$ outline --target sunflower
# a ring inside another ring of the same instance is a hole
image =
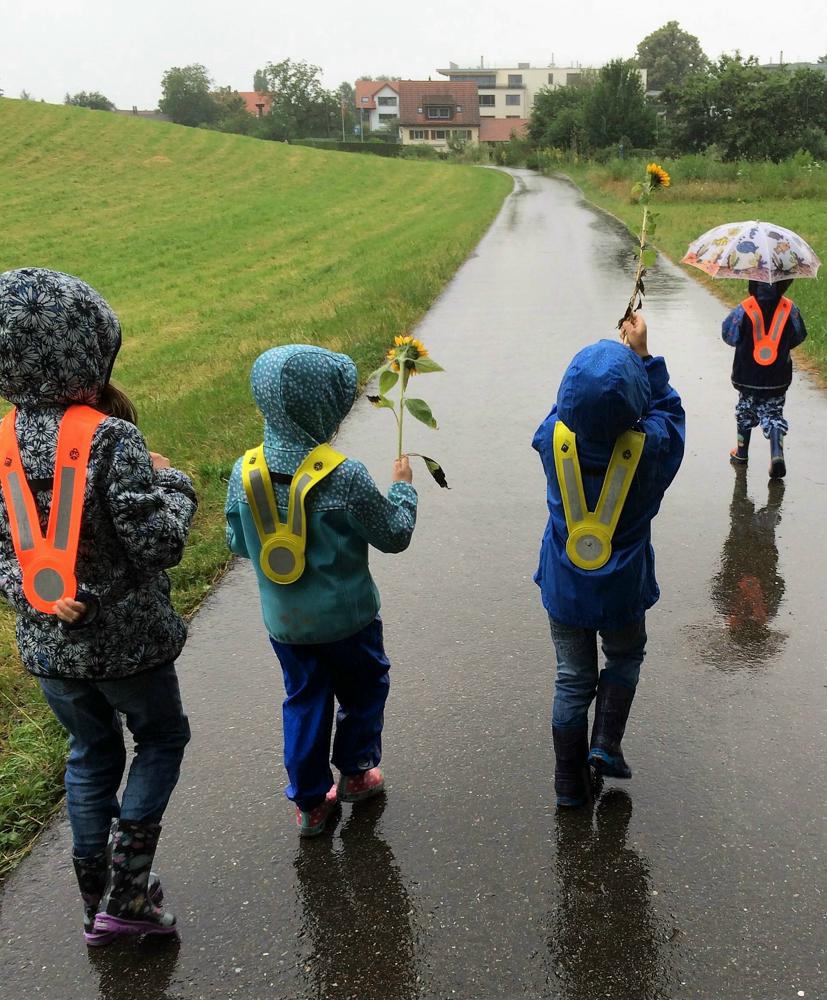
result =
[[[660,186],[665,187],[670,187],[670,177],[667,171],[662,167],[654,162],[647,165],[646,170],[650,180],[651,187],[655,188]]]
[[[419,359],[428,357],[428,351],[420,340],[408,335],[409,336],[394,336],[394,346],[387,353],[387,359],[391,363],[391,371],[400,372],[399,361],[405,361],[409,374],[416,374],[415,362]]]

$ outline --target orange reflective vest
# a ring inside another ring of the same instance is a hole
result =
[[[41,534],[38,510],[22,465],[15,429],[16,410],[12,410],[0,423],[0,483],[8,515],[14,549],[22,571],[24,595],[34,609],[53,615],[55,602],[63,598],[75,598],[77,590],[75,569],[91,442],[98,426],[106,416],[88,406],[76,405],[67,409],[61,421],[57,442],[52,500],[46,539]]]
[[[768,334],[765,329],[762,311],[755,297],[751,295],[741,303],[753,326],[753,357],[756,363],[763,366],[768,366],[774,363],[777,359],[781,336],[792,309],[792,300],[785,297],[781,298],[776,308],[770,324],[770,328]]]

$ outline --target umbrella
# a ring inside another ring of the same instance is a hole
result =
[[[796,278],[815,278],[821,262],[810,246],[798,235],[790,230],[770,223],[755,221],[747,221],[720,225],[708,231],[692,243],[682,261],[702,270],[714,278],[736,278],[771,283]]]

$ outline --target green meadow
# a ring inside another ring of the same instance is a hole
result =
[[[150,445],[195,478],[201,504],[184,563],[173,573],[176,604],[190,615],[227,566],[222,511],[227,476],[236,456],[260,438],[260,424],[246,384],[251,362],[263,349],[285,342],[311,342],[351,354],[364,377],[375,366],[393,336],[412,328],[489,226],[511,186],[510,179],[492,170],[322,151],[79,109],[0,99],[0,186],[3,195],[0,271],[28,264],[78,274],[102,293],[121,318],[125,338],[113,375],[138,405],[140,426]],[[0,613],[0,873],[12,866],[60,799],[65,744],[36,687],[15,661],[11,618]]]
[[[827,166],[822,166],[805,153],[782,163],[760,162],[720,163],[697,155],[661,161],[671,177],[671,187],[658,191],[652,203],[657,216],[657,230],[651,242],[673,260],[680,261],[690,242],[710,228],[726,222],[753,219],[769,221],[796,231],[827,261]],[[561,162],[558,167],[579,186],[587,198],[611,213],[636,232],[640,228],[641,210],[629,195],[633,184],[644,177],[645,161],[615,160],[606,164]],[[801,309],[808,329],[808,339],[801,349],[820,374],[827,375],[827,282],[821,279],[796,281],[789,292]],[[745,297],[746,282],[727,280],[714,281],[696,269],[686,266],[687,273],[700,280],[726,302],[733,305]]]

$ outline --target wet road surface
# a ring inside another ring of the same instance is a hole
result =
[[[299,844],[290,805],[281,797],[280,677],[260,622],[252,571],[238,564],[196,618],[179,670],[194,734],[156,860],[184,933],[180,949],[129,943],[88,954],[81,940],[79,902],[70,869],[68,824],[58,820],[0,894],[0,999],[195,998],[540,998],[639,1000],[686,997],[761,1000],[825,997],[825,711],[824,514],[827,491],[827,397],[799,374],[788,396],[788,483],[767,488],[767,443],[754,434],[750,471],[738,475],[726,461],[734,436],[731,352],[718,337],[725,307],[663,260],[647,283],[651,350],[664,355],[688,413],[687,454],[679,477],[667,495],[654,532],[662,599],[648,617],[649,647],[625,745],[636,775],[630,783],[609,782],[593,813],[555,815],[549,718],[553,671],[547,624],[532,576],[545,517],[543,476],[530,442],[574,350],[612,331],[630,291],[633,247],[623,227],[588,207],[570,184],[515,170],[516,186],[494,226],[416,331],[449,374],[428,377],[422,389],[443,429],[411,428],[406,447],[441,458],[454,489],[441,492],[416,468],[421,499],[418,529],[407,554],[372,557],[382,595],[393,682],[384,731],[388,798],[345,809],[332,835]],[[336,442],[386,482],[393,446],[392,419],[361,401]]]

